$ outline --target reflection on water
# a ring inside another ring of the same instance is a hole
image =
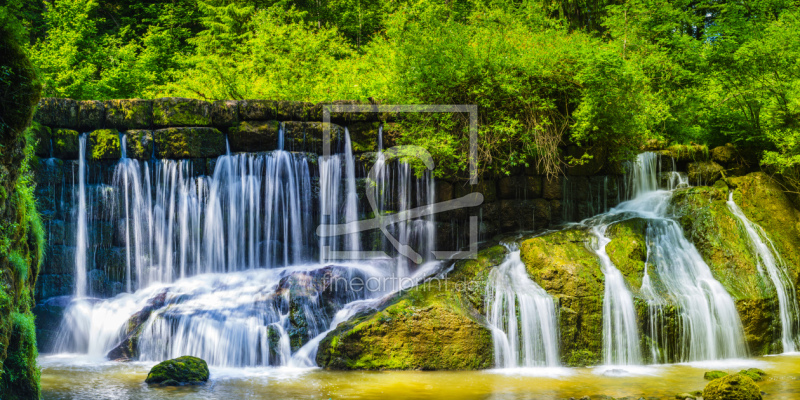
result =
[[[617,397],[674,398],[676,393],[701,390],[707,382],[703,378],[703,372],[714,368],[734,373],[743,368],[756,367],[763,369],[769,374],[759,385],[769,400],[800,398],[800,355],[792,354],[745,360],[638,367],[629,366],[588,368],[544,368],[466,372],[420,372],[416,371],[358,372],[335,372],[316,369],[266,368],[211,368],[211,380],[204,386],[167,387],[149,387],[143,382],[152,363],[119,363],[62,355],[41,357],[43,399],[222,399],[227,400],[251,398],[302,399],[484,399],[494,400],[527,399],[565,399],[587,395],[607,395]]]

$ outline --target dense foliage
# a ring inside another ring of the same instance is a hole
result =
[[[322,0],[289,2],[282,0],[177,0],[169,2],[122,0],[10,0],[6,8],[24,22],[31,58],[43,77],[45,95],[89,99],[174,96],[214,99],[264,98],[315,101],[351,99],[400,104],[477,104],[480,117],[480,155],[483,167],[508,174],[513,168],[535,164],[545,173],[557,173],[565,164],[587,162],[588,154],[559,155],[558,147],[570,143],[597,148],[612,160],[626,159],[650,139],[684,144],[697,143],[711,146],[732,143],[756,152],[765,166],[797,181],[800,160],[800,4],[791,0],[722,1],[712,0],[631,0],[623,1],[527,0],[505,1],[479,0]],[[408,123],[400,142],[423,145],[439,160],[454,160],[468,148],[463,117],[430,115]],[[446,171],[464,171],[466,162],[452,161]]]

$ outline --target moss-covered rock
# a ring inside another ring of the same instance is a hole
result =
[[[671,201],[672,212],[678,217],[688,239],[693,242],[715,276],[733,297],[743,324],[745,335],[751,354],[759,355],[781,351],[780,336],[780,319],[777,314],[778,304],[774,286],[766,275],[758,272],[756,255],[751,251],[749,239],[738,220],[730,211],[726,203],[729,189],[733,191],[733,198],[749,219],[763,227],[785,260],[791,281],[797,282],[800,265],[800,212],[792,204],[775,181],[763,173],[753,173],[746,176],[728,179],[729,186],[720,181],[713,187],[696,187],[677,191]]]
[[[647,248],[646,233],[648,224],[646,219],[639,218],[633,218],[610,225],[606,232],[606,236],[611,240],[606,247],[606,251],[613,263],[622,273],[625,276],[631,290],[634,294],[638,293],[641,286],[644,275],[645,263],[647,260]]]
[[[220,131],[214,128],[199,127],[173,128],[161,129],[153,132],[156,144],[156,152],[159,158],[193,158],[216,157],[226,153],[225,137]]]
[[[154,136],[152,131],[146,130],[130,130],[125,132],[126,148],[126,154],[127,158],[142,160],[150,160],[154,155]]]
[[[36,156],[46,158],[51,156],[51,130],[50,128],[35,121],[34,120],[28,128],[29,133],[27,134],[36,142],[35,153]]]
[[[673,158],[678,163],[684,163],[692,161],[705,161],[710,159],[710,153],[708,147],[704,145],[697,145],[693,144],[691,145],[673,145],[664,150],[660,151],[660,154]]]
[[[131,99],[121,99],[119,100],[108,100],[104,102],[105,114],[105,127],[112,128],[122,131],[132,129],[145,129],[150,128],[153,124],[153,100]]]
[[[170,386],[174,386],[186,384],[200,384],[208,381],[209,377],[209,370],[206,362],[200,358],[189,356],[183,356],[173,359],[164,361],[154,366],[149,372],[145,382],[149,384],[160,384]]]
[[[63,159],[77,159],[79,156],[79,134],[76,130],[62,129],[57,129],[52,131],[51,137],[52,139],[52,143],[53,157]]]
[[[732,374],[712,381],[707,384],[703,392],[703,400],[761,400],[762,396],[759,388],[752,379],[746,376],[738,374]]]
[[[100,129],[93,132],[89,135],[89,140],[87,152],[87,156],[93,160],[110,159],[114,159],[115,160],[120,158],[120,149],[119,132],[112,129]]]
[[[380,122],[358,122],[347,125],[354,153],[355,152],[370,152],[377,151],[378,132],[380,127]]]
[[[724,168],[715,162],[711,161],[699,161],[697,162],[691,162],[687,164],[689,181],[693,184],[704,185],[713,185],[717,180],[721,179]]]
[[[212,107],[211,103],[195,99],[170,97],[168,98],[160,98],[153,100],[153,124],[157,127],[203,126],[211,125],[212,119],[211,115]]]
[[[317,356],[317,363],[321,366],[332,369],[415,369],[432,370],[447,369],[456,370],[488,368],[494,366],[492,334],[482,321],[486,284],[489,268],[500,263],[507,252],[503,246],[495,246],[480,252],[477,260],[465,260],[458,262],[446,279],[431,281],[397,295],[379,307],[379,311],[364,313],[339,326],[321,342]]]
[[[103,101],[88,100],[84,101],[78,101],[79,108],[78,129],[85,131],[89,131],[103,127],[105,119],[105,107]]]
[[[711,159],[715,162],[719,163],[723,165],[727,165],[732,162],[736,160],[737,156],[737,152],[735,147],[731,144],[728,144],[724,146],[718,146],[711,150]]]
[[[61,128],[77,129],[79,118],[79,106],[76,100],[59,98],[44,98],[39,101],[35,116],[34,117],[35,121],[47,126]]]
[[[762,381],[764,376],[766,376],[766,372],[760,369],[756,368],[748,368],[750,369],[740,371],[739,374],[742,375],[746,376],[750,378],[754,381],[757,382]]]
[[[213,101],[211,108],[211,118],[213,126],[220,128],[225,128],[237,125],[239,121],[239,102],[232,100]]]
[[[704,379],[707,380],[715,380],[728,375],[728,373],[721,371],[716,370],[714,371],[708,371],[704,373]]]
[[[230,128],[228,132],[228,139],[230,147],[233,152],[247,151],[251,152],[275,150],[277,148],[280,125],[280,122],[274,121],[242,121],[236,126]]]
[[[39,399],[40,392],[34,319],[30,311],[33,305],[33,296],[45,247],[44,226],[35,206],[32,166],[35,140],[26,129],[31,121],[35,106],[39,100],[40,87],[35,80],[35,69],[27,58],[24,49],[16,43],[11,26],[19,22],[6,20],[0,15],[0,67],[3,77],[0,81],[0,163],[0,364],[2,368],[0,375],[0,399]]]
[[[591,365],[599,363],[602,357],[603,306],[604,278],[600,265],[596,257],[587,247],[592,238],[590,233],[581,229],[569,229],[523,241],[521,245],[521,257],[532,279],[558,301],[562,363],[571,366]]]

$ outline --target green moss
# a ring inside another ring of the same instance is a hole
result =
[[[641,286],[644,275],[645,265],[647,258],[647,243],[646,239],[647,221],[640,218],[634,218],[610,225],[605,235],[611,240],[606,247],[606,251],[614,265],[622,272],[623,276],[625,276],[631,290],[634,294],[638,293]]]
[[[40,157],[50,157],[51,153],[51,129],[47,126],[41,124],[35,121],[34,120],[27,129],[25,134],[29,142],[35,145],[35,154]]]
[[[77,159],[79,156],[79,134],[76,130],[62,129],[57,129],[52,132],[52,138],[53,156],[57,158],[66,159]]]
[[[705,145],[689,145],[675,144],[660,152],[664,155],[670,156],[680,162],[689,161],[704,161],[710,159],[710,153],[708,147]]]
[[[120,159],[120,149],[119,132],[111,129],[100,129],[92,132],[89,137],[90,152],[89,157],[94,160],[109,159]]]
[[[149,372],[145,382],[149,384],[175,385],[184,384],[193,384],[206,382],[209,378],[209,370],[206,362],[196,357],[188,356],[183,356],[178,358],[164,361],[154,366]]]
[[[7,356],[3,364],[3,376],[0,391],[10,398],[37,398],[40,391],[40,370],[37,365],[38,352],[36,346],[34,316],[28,311],[23,313],[16,312],[11,314],[12,324],[12,331],[7,352]]]
[[[149,128],[152,126],[153,112],[152,100],[130,99],[123,100],[109,100],[104,103],[106,114],[106,122],[107,126],[121,130]]]
[[[708,371],[704,373],[704,379],[707,380],[714,380],[728,375],[728,373],[722,371],[718,371],[714,370],[716,371]]]
[[[759,388],[752,379],[746,376],[738,374],[731,374],[712,381],[707,384],[703,392],[703,400],[761,400],[762,398]]]
[[[507,252],[503,246],[493,246],[480,252],[476,260],[463,260],[458,262],[446,279],[430,281],[398,295],[382,306],[379,311],[362,314],[341,325],[322,341],[317,356],[317,364],[332,369],[421,369],[428,370],[447,369],[456,370],[489,368],[494,364],[492,334],[484,325],[482,315],[485,293],[486,277],[491,266],[499,264]]]
[[[215,157],[226,153],[225,138],[221,132],[214,128],[168,128],[154,131],[154,135],[156,143],[156,151],[159,157],[164,158],[196,158]]]
[[[740,371],[739,374],[742,375],[746,376],[752,379],[753,381],[758,382],[763,380],[763,376],[767,375],[764,371],[757,368],[748,368],[750,369]]]
[[[206,102],[194,99],[178,98],[162,98],[154,101],[153,110],[153,123],[158,126],[172,127],[185,126],[206,126],[211,124],[211,105]]]

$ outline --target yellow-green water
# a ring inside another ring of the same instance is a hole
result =
[[[388,371],[384,372],[338,372],[315,369],[301,370],[281,368],[237,369],[211,368],[211,379],[205,386],[149,387],[143,382],[152,363],[119,363],[75,358],[65,355],[41,357],[43,399],[217,399],[228,400],[254,398],[287,399],[487,399],[497,400],[516,399],[564,399],[589,395],[607,395],[615,397],[674,399],[677,393],[702,390],[706,383],[702,374],[709,370],[736,372],[744,368],[755,367],[765,370],[769,375],[759,384],[766,400],[800,399],[800,355],[786,355],[763,357],[750,360],[733,360],[688,364],[636,367],[571,368],[534,370],[461,372]]]

